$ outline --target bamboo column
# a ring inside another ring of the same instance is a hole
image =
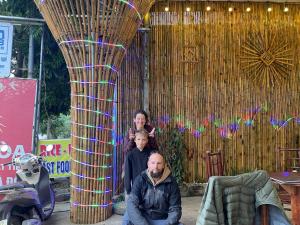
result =
[[[95,223],[106,219],[112,215],[112,151],[114,143],[112,135],[114,119],[112,115],[114,91],[118,74],[122,60],[144,16],[149,10],[154,0],[133,0],[129,1],[121,0],[34,0],[54,37],[59,45],[67,64],[70,76],[71,90],[71,116],[72,120],[71,139],[72,146],[71,157],[72,164],[71,169],[71,222],[80,224]]]

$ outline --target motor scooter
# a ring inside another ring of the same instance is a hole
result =
[[[17,183],[3,186],[0,186],[0,225],[38,225],[42,224],[42,221],[47,220],[51,215],[54,209],[55,203],[55,194],[50,182],[48,170],[43,165],[43,158],[27,152],[26,154],[17,158],[13,158],[11,163],[2,164],[5,165],[11,164],[17,167],[16,175],[17,179]],[[2,145],[1,151],[5,151],[5,146]]]

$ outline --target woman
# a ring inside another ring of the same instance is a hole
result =
[[[143,110],[139,110],[135,112],[134,120],[134,129],[130,128],[125,138],[124,146],[124,150],[125,154],[129,152],[131,150],[136,147],[136,145],[134,141],[135,135],[135,131],[140,129],[142,128],[149,132],[149,137],[147,147],[154,150],[158,150],[158,146],[155,138],[154,131],[155,133],[155,128],[148,124],[148,117],[147,113]]]

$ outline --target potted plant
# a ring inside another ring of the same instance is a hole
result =
[[[164,153],[167,163],[171,170],[172,174],[175,178],[180,187],[182,196],[188,196],[188,186],[184,183],[184,179],[185,175],[184,165],[186,161],[186,146],[184,142],[184,129],[177,127],[170,128],[166,127],[164,129],[160,129],[158,135],[158,139],[160,144],[160,150]]]

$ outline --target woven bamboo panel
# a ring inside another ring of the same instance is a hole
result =
[[[297,121],[299,114],[299,72],[300,5],[295,4],[219,2],[203,2],[168,2],[169,11],[165,12],[166,1],[155,4],[150,13],[151,34],[150,41],[150,113],[152,117],[159,118],[166,115],[170,117],[172,126],[179,122],[186,126],[185,137],[188,148],[187,181],[200,181],[205,177],[205,164],[203,158],[205,151],[210,150],[215,151],[220,148],[224,151],[226,174],[233,174],[258,169],[275,170],[275,147],[299,147],[299,132],[300,126]],[[239,119],[237,132],[229,132],[224,135],[221,130],[222,126],[230,124]],[[204,124],[205,131],[199,137],[192,133]],[[282,120],[284,125],[276,126],[271,125],[271,118]],[[251,126],[245,125],[246,117],[251,117],[255,123]],[[289,8],[288,12],[284,12],[284,6]],[[210,11],[205,10],[207,6],[211,7]],[[186,7],[190,7],[190,12],[186,11]],[[229,7],[233,8],[233,12],[229,12]],[[273,9],[268,13],[268,7]],[[249,6],[251,11],[246,12]]]
[[[255,169],[275,170],[275,154],[274,150],[276,146],[293,147],[299,147],[299,125],[295,122],[299,112],[299,71],[300,5],[295,4],[285,5],[290,11],[284,12],[284,4],[247,3],[229,2],[177,2],[169,4],[169,12],[164,11],[165,3],[156,4],[151,11],[151,38],[150,42],[151,58],[151,88],[150,93],[157,93],[151,97],[151,114],[155,117],[169,115],[172,119],[175,127],[175,117],[180,115],[185,123],[185,128],[191,124],[192,129],[185,132],[189,158],[187,168],[187,181],[196,181],[204,178],[205,172],[203,157],[205,151],[210,150],[216,151],[219,147],[224,151],[227,174],[232,174]],[[222,125],[231,124],[235,117],[240,117],[239,129],[229,137],[222,137],[218,128],[213,124],[218,117]],[[269,120],[272,116],[279,119],[286,120],[290,117],[294,117],[287,125],[276,130],[272,126]],[[209,124],[200,137],[195,137],[191,131],[201,126],[206,118],[210,118]],[[246,126],[242,118],[248,114],[254,115],[254,126]],[[208,5],[212,8],[209,12],[205,9]],[[190,12],[186,11],[186,7],[190,7]],[[273,8],[270,13],[266,8]],[[228,8],[232,7],[233,11],[229,12]],[[250,6],[250,12],[246,11]]]
[[[72,162],[71,171],[71,221],[75,223],[87,224],[102,221],[111,216],[112,210],[112,149],[115,144],[112,140],[114,91],[122,60],[145,14],[150,8],[153,1],[147,0],[133,0],[129,2],[122,0],[107,0],[103,1],[89,0],[34,0],[43,16],[54,37],[58,43],[66,61],[70,75],[71,89],[72,147],[71,158]]]
[[[122,166],[125,160],[125,157],[123,149],[123,140],[130,127],[133,128],[134,126],[133,120],[135,111],[143,108],[143,76],[144,72],[143,69],[144,53],[143,55],[142,38],[143,34],[139,31],[138,32],[133,41],[133,42],[128,50],[121,67],[120,75],[117,84],[118,85],[117,98],[118,103],[117,104],[118,108],[117,124],[116,131],[118,139],[117,146],[117,159],[116,168],[117,172],[116,185],[116,194],[123,193],[124,188],[123,187],[122,177],[121,177],[123,170]]]

